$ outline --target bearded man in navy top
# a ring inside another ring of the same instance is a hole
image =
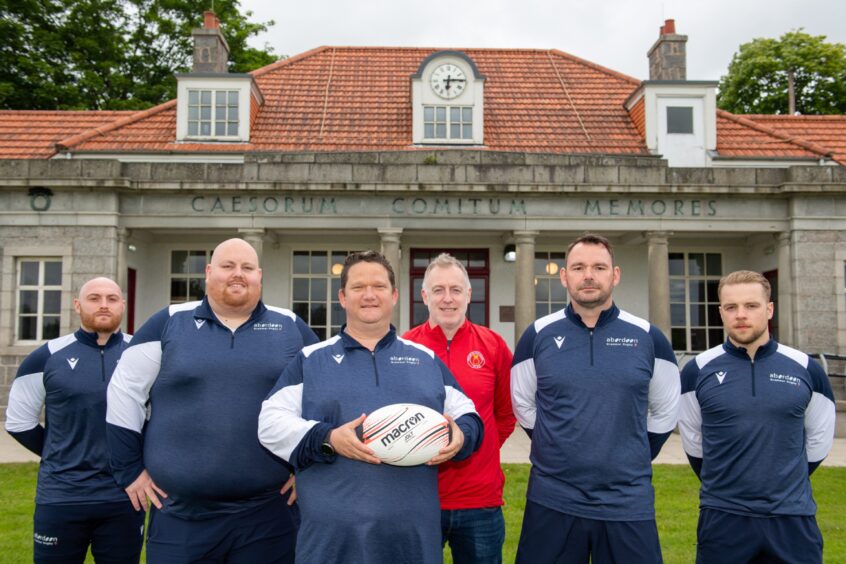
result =
[[[170,306],[151,317],[136,334],[131,346],[126,350],[108,390],[107,423],[111,462],[118,483],[127,491],[137,508],[146,508],[148,498],[153,505],[148,533],[147,556],[150,562],[164,563],[207,562],[250,563],[293,562],[296,534],[295,515],[289,505],[292,468],[263,449],[257,439],[257,420],[261,403],[287,364],[304,346],[318,342],[315,334],[291,311],[264,305],[260,299],[262,273],[255,250],[242,239],[230,239],[217,246],[206,269],[206,297],[201,301]]]
[[[828,378],[820,366],[804,353],[776,342],[769,336],[768,323],[774,312],[769,281],[759,273],[739,270],[724,277],[718,285],[721,318],[728,337],[725,343],[702,353],[686,364],[682,373],[682,398],[679,424],[684,448],[694,470],[701,480],[697,552],[698,564],[764,562],[822,563],[823,540],[815,519],[816,509],[809,476],[829,453],[833,442],[836,406]]]
[[[532,464],[517,562],[530,564],[552,562],[608,564],[658,563],[662,561],[654,510],[651,463],[676,425],[680,390],[679,373],[670,343],[661,331],[644,320],[617,308],[611,294],[621,277],[608,239],[587,233],[571,244],[566,253],[566,267],[561,270],[561,281],[569,293],[570,303],[565,309],[537,320],[522,336],[515,352],[511,378],[512,400],[518,422],[532,437],[530,459]]]
[[[97,563],[135,563],[139,561],[143,539],[144,513],[135,510],[123,490],[115,481],[110,470],[106,445],[106,390],[116,365],[130,338],[119,330],[125,305],[119,285],[107,278],[96,278],[84,283],[72,305],[80,317],[81,328],[74,333],[51,340],[31,353],[20,366],[11,389],[7,412],[6,429],[17,441],[41,457],[38,476],[34,522],[34,562],[83,563],[89,547]],[[45,426],[39,424],[41,409],[45,407]]]

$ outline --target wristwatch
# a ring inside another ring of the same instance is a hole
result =
[[[322,455],[329,456],[335,456],[336,452],[332,445],[327,441],[326,441],[321,444],[320,451]]]

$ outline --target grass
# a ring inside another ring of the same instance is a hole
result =
[[[654,469],[657,520],[665,564],[688,564],[694,561],[696,524],[698,513],[698,481],[687,466],[657,465]],[[0,552],[4,564],[24,564],[32,562],[32,517],[37,467],[35,463],[19,464],[0,464],[0,507],[4,507],[0,519]],[[826,564],[846,564],[846,468],[836,468],[823,466],[811,477],[818,506],[817,520],[824,537]],[[506,476],[505,506],[506,540],[503,556],[503,562],[513,562],[521,526],[529,468],[528,464],[504,464],[503,468]],[[451,562],[446,550],[446,561]],[[87,562],[93,562],[89,555]]]

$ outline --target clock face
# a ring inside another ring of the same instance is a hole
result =
[[[448,63],[436,68],[432,73],[430,83],[432,90],[440,97],[446,99],[452,99],[460,95],[466,89],[467,81],[465,74],[458,66]]]

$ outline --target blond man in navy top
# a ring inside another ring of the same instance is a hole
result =
[[[758,562],[822,563],[822,538],[815,520],[816,506],[812,494],[809,476],[830,451],[834,435],[835,404],[828,378],[820,366],[802,352],[776,342],[769,336],[768,323],[773,315],[770,284],[761,274],[749,271],[738,271],[725,276],[719,283],[720,313],[728,338],[725,343],[700,354],[686,365],[682,373],[682,398],[679,423],[683,445],[692,466],[701,481],[697,553],[697,563]]]
[[[31,353],[21,365],[11,389],[5,429],[20,443],[40,457],[34,521],[34,562],[84,562],[89,545],[97,563],[133,563],[139,560],[143,538],[144,513],[135,511],[127,495],[116,483],[109,466],[106,444],[106,390],[118,361],[130,338],[119,330],[125,305],[119,285],[107,278],[96,278],[84,283],[72,305],[80,318],[81,328],[75,332],[49,341]],[[46,414],[44,427],[38,420],[43,407]]]

